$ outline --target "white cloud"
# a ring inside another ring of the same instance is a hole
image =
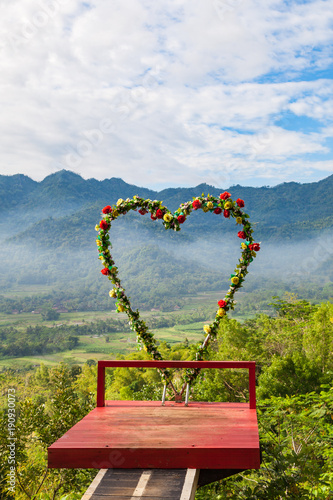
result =
[[[15,0],[2,6],[0,53],[1,63],[0,92],[1,174],[23,172],[39,180],[58,168],[72,169],[87,177],[105,178],[115,175],[142,185],[187,185],[216,179],[215,184],[235,183],[244,178],[255,184],[257,178],[267,178],[273,183],[286,179],[300,180],[304,174],[302,165],[309,164],[308,175],[318,176],[329,170],[331,152],[326,143],[332,120],[332,80],[317,76],[316,70],[326,70],[331,63],[333,0],[285,3],[281,0],[213,0],[204,3],[198,0],[168,0],[154,3],[143,0],[91,1],[90,7],[76,0]],[[293,126],[293,118],[303,116],[318,120],[317,126],[306,133]],[[279,120],[287,111],[290,117],[281,124]]]

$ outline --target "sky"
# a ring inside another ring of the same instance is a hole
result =
[[[0,26],[0,175],[22,173],[38,181],[59,170],[66,169],[77,173],[86,179],[119,177],[132,184],[158,189],[168,187],[193,186],[203,183],[225,188],[237,184],[249,186],[272,186],[285,182],[314,182],[333,174],[333,29],[333,0],[95,0],[88,2],[67,0],[0,0],[1,11]]]

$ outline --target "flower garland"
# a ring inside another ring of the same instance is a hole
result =
[[[118,312],[125,312],[128,316],[131,329],[137,333],[137,339],[154,360],[163,360],[162,356],[158,350],[157,343],[153,334],[149,332],[147,326],[141,318],[138,310],[134,311],[118,276],[118,269],[113,260],[109,249],[111,245],[109,233],[113,221],[132,210],[137,211],[143,216],[148,213],[153,221],[160,219],[166,229],[171,229],[178,232],[191,212],[200,209],[205,213],[211,212],[229,219],[234,217],[237,225],[242,226],[242,230],[238,230],[238,236],[242,241],[240,245],[241,249],[241,256],[234,272],[230,277],[230,283],[229,288],[224,298],[218,301],[218,308],[213,322],[203,326],[205,336],[204,341],[197,346],[196,359],[203,360],[209,344],[210,340],[216,338],[220,322],[226,315],[228,310],[233,310],[235,305],[234,294],[241,287],[248,272],[248,267],[256,256],[256,252],[260,250],[260,243],[255,243],[252,234],[252,228],[247,214],[242,209],[245,205],[243,200],[239,198],[234,202],[229,192],[225,191],[218,198],[211,195],[196,197],[191,201],[183,203],[173,214],[163,205],[162,201],[146,199],[135,196],[131,199],[119,199],[116,204],[112,206],[108,205],[103,208],[101,221],[95,228],[98,233],[96,243],[98,247],[99,257],[104,267],[101,271],[115,286],[109,292],[110,297],[115,298]],[[186,370],[185,378],[186,383],[191,383],[199,373],[200,369]],[[162,375],[167,383],[172,385],[170,373],[165,369]]]

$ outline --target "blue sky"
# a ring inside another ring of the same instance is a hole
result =
[[[166,0],[153,2],[146,0],[123,0],[82,2],[75,0],[12,0],[3,4],[0,22],[0,56],[1,60],[0,93],[1,106],[0,125],[0,174],[24,173],[37,180],[63,168],[77,172],[85,178],[122,177],[126,182],[158,189],[170,186],[192,186],[204,182],[220,187],[236,184],[259,186],[291,181],[312,183],[333,173],[333,91],[332,80],[333,0],[293,1],[269,0]]]

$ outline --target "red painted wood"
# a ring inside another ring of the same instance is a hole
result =
[[[249,370],[249,399],[251,409],[256,409],[255,380],[255,361],[182,361],[174,360],[170,361],[140,360],[102,360],[98,362],[97,402],[97,406],[100,407],[104,406],[105,390],[105,367],[121,367],[172,368],[213,368],[217,369],[234,368],[245,368]]]
[[[98,363],[97,376],[97,407],[103,407],[105,404],[105,367],[102,363]]]
[[[256,411],[246,403],[215,403],[193,402],[187,407],[182,404],[169,402],[163,407],[159,401],[107,401],[105,407],[98,407],[93,410],[48,449],[49,467],[54,468],[168,468],[229,469],[244,469],[259,468],[260,462],[259,441]]]

